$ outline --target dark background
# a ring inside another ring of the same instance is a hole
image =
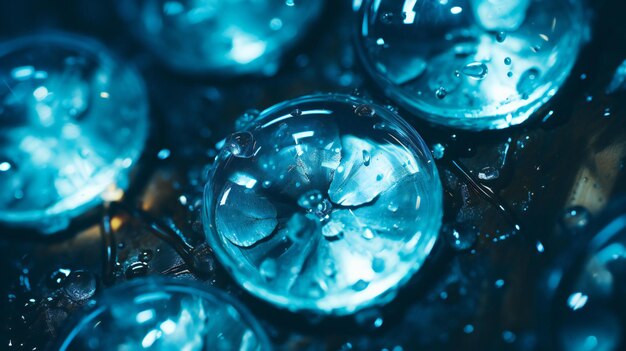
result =
[[[526,125],[497,132],[469,133],[433,128],[400,110],[430,145],[440,143],[446,146],[446,156],[437,162],[444,186],[446,211],[441,238],[429,262],[389,306],[361,312],[352,317],[323,319],[286,313],[248,295],[231,280],[204,243],[199,216],[203,172],[215,154],[213,146],[233,129],[235,119],[250,108],[263,109],[281,101],[315,92],[351,93],[389,103],[365,75],[352,48],[353,17],[348,1],[328,1],[324,14],[309,35],[285,57],[283,67],[275,77],[243,77],[231,79],[178,75],[167,70],[129,34],[126,26],[115,14],[112,1],[63,0],[4,0],[0,2],[0,34],[1,40],[39,31],[62,30],[96,37],[122,58],[140,67],[150,91],[153,124],[149,144],[123,203],[99,208],[80,218],[64,233],[44,238],[28,232],[0,228],[0,317],[3,325],[0,350],[40,350],[57,337],[79,309],[109,286],[140,276],[158,274],[196,279],[224,290],[240,299],[261,321],[278,349],[347,350],[462,350],[553,350],[552,293],[545,285],[546,273],[557,266],[575,243],[586,242],[589,236],[584,225],[626,192],[624,157],[626,153],[625,92],[607,95],[605,91],[618,66],[626,59],[626,3],[622,0],[598,0],[588,5],[594,13],[592,41],[585,47],[569,80],[555,97]],[[486,167],[495,165],[501,175],[492,182],[481,182],[476,175]],[[462,234],[466,247],[457,247],[450,238],[454,229]],[[146,265],[137,265],[137,257],[147,250],[154,255]],[[163,161],[156,156],[161,149],[171,150],[171,156]],[[575,218],[567,215],[576,204],[584,207]],[[67,278],[59,279],[58,268],[73,271]],[[382,318],[382,326],[376,327],[375,319]]]

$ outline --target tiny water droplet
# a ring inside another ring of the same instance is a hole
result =
[[[363,162],[364,166],[369,166],[371,161],[371,156],[369,152],[370,151],[364,150],[363,149],[362,154]]]
[[[361,117],[373,117],[376,113],[373,107],[369,105],[365,104],[363,104],[356,107],[354,113]]]
[[[482,80],[487,76],[488,72],[488,68],[486,64],[482,62],[473,62],[468,64],[462,69],[462,73],[471,78],[477,80]]]
[[[505,65],[511,65],[512,61],[513,60],[509,57],[506,57],[504,60]]]
[[[135,262],[130,265],[125,271],[125,275],[127,279],[130,279],[147,275],[148,271],[148,265],[144,262],[138,261],[140,262]]]
[[[252,133],[248,132],[238,132],[229,136],[225,144],[225,149],[230,152],[234,156],[240,158],[249,158],[255,155],[256,147],[256,141]]]
[[[496,34],[496,41],[500,43],[501,43],[505,41],[507,37],[507,33],[502,31],[497,33]]]
[[[138,259],[142,262],[148,262],[151,260],[152,260],[153,255],[153,251],[149,249],[145,249],[147,250],[142,250],[138,256]]]
[[[442,144],[438,143],[433,145],[432,150],[433,157],[436,159],[441,159],[444,157],[445,153],[445,148]]]
[[[352,287],[353,290],[358,291],[362,291],[366,289],[369,284],[369,282],[362,280],[358,280]]]
[[[372,261],[372,270],[377,273],[380,273],[384,271],[385,267],[385,263],[384,259],[378,257],[374,257]]]
[[[441,100],[445,98],[446,97],[448,93],[446,89],[443,87],[439,87],[435,92],[436,97]]]

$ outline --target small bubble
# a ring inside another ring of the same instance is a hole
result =
[[[385,267],[385,263],[384,259],[378,257],[374,257],[372,261],[372,270],[377,273],[380,273],[384,271]]]
[[[371,161],[371,156],[369,152],[370,151],[364,150],[363,149],[362,154],[363,162],[364,166],[369,166]]]
[[[157,156],[160,160],[164,160],[168,158],[169,158],[171,153],[169,149],[163,149],[158,152]]]
[[[509,57],[506,57],[504,60],[505,65],[511,65],[512,61],[513,60]]]
[[[464,333],[469,334],[473,333],[474,332],[474,328],[472,324],[468,324],[466,325],[465,325],[463,329]]]
[[[267,180],[262,183],[263,188],[267,189],[267,188],[271,187],[272,183],[271,181]]]
[[[444,99],[448,94],[447,90],[443,87],[439,87],[435,92],[436,97],[440,100]]]
[[[240,158],[249,158],[255,155],[256,147],[256,141],[253,135],[249,132],[238,132],[231,135],[226,141],[225,145],[225,149],[229,151],[233,156]]]
[[[499,279],[495,281],[494,286],[499,289],[503,287],[504,287],[505,283],[506,282],[502,279]]]
[[[471,78],[477,80],[483,80],[487,76],[488,72],[488,68],[486,64],[482,62],[473,62],[468,64],[462,69],[462,73]]]
[[[148,265],[144,262],[138,261],[140,262],[135,262],[130,265],[125,271],[125,275],[127,279],[131,279],[147,275],[148,271]]]
[[[507,37],[507,33],[502,31],[497,33],[496,34],[496,41],[500,43],[501,43],[505,41]]]
[[[352,287],[352,289],[356,291],[362,291],[366,289],[368,287],[369,283],[369,282],[359,279]]]

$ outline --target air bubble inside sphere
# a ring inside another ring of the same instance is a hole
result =
[[[412,113],[433,123],[450,127],[473,130],[501,129],[524,122],[557,92],[571,72],[581,48],[587,38],[589,30],[583,8],[583,1],[559,0],[425,0],[416,1],[388,0],[367,0],[359,7],[359,20],[356,27],[357,47],[365,67],[387,96]]]
[[[148,128],[148,102],[143,82],[135,71],[112,57],[104,47],[88,39],[66,34],[57,34],[22,38],[0,44],[0,124],[0,222],[12,226],[31,227],[47,233],[65,228],[73,218],[110,195],[127,186],[129,171],[143,150]]]
[[[246,128],[227,138],[209,176],[204,195],[204,225],[208,240],[220,260],[243,287],[258,297],[284,308],[318,314],[348,314],[367,306],[383,304],[392,298],[396,290],[423,266],[438,236],[442,215],[442,188],[431,154],[418,134],[393,112],[352,97],[341,95],[314,95],[282,103],[265,111]]]
[[[190,73],[206,73],[225,76],[245,74],[273,74],[278,68],[281,57],[301,39],[321,13],[324,0],[117,0],[119,11],[139,38],[167,64],[175,70]]]
[[[194,284],[182,281],[151,278],[137,280],[112,288],[99,298],[97,304],[72,327],[56,349],[64,351],[106,350],[141,351],[145,350],[162,351],[176,350],[195,351],[209,350],[222,351],[238,350],[243,351],[260,351],[271,350],[268,339],[254,318],[235,301],[219,291],[205,289]]]

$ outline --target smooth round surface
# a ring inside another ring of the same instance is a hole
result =
[[[120,12],[143,42],[149,46],[166,63],[175,70],[193,73],[210,73],[220,75],[236,75],[250,73],[272,74],[277,70],[281,56],[303,36],[311,25],[320,15],[324,0],[117,0]]]
[[[62,340],[61,346],[57,349],[62,351],[107,350],[129,351],[142,350],[165,351],[174,350],[197,351],[207,350],[224,351],[263,351],[271,349],[268,339],[254,318],[235,301],[217,290],[209,290],[192,283],[168,279],[147,278],[135,280],[115,287],[105,292],[94,308],[79,321]]]
[[[102,201],[101,195],[109,188],[126,188],[128,181],[128,172],[143,150],[148,128],[148,103],[144,85],[137,73],[113,58],[104,47],[86,38],[65,34],[24,37],[0,45],[0,123],[0,221],[8,225],[33,227],[47,233],[65,228],[73,217]]]
[[[420,1],[382,0],[366,0],[360,8],[357,30],[357,46],[365,66],[373,78],[390,98],[412,113],[433,123],[450,127],[474,130],[501,129],[524,122],[556,93],[570,73],[589,30],[583,11],[582,1],[570,0],[428,0]]]
[[[623,350],[626,343],[624,338],[626,327],[626,304],[623,299],[626,294],[626,203],[622,203],[621,214],[609,218],[594,229],[595,235],[584,247],[584,251],[574,259],[574,264],[559,275],[552,274],[556,277],[562,277],[553,309],[555,343],[561,350],[574,351],[582,350],[599,351]]]
[[[259,297],[279,306],[297,311],[303,310],[321,314],[346,314],[370,305],[382,304],[393,297],[396,289],[421,267],[437,239],[442,216],[442,187],[430,153],[419,135],[393,112],[352,97],[341,95],[316,95],[285,102],[265,111],[245,129],[228,137],[209,177],[204,196],[204,225],[208,240],[220,260],[243,287]]]

